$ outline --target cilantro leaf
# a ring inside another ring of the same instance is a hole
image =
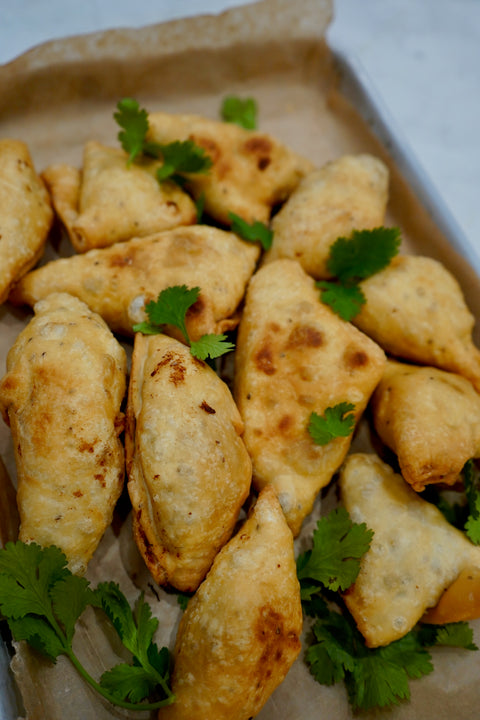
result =
[[[465,622],[454,622],[439,626],[436,629],[435,644],[439,645],[457,647],[474,651],[479,649],[478,648],[473,641],[473,629]]]
[[[476,475],[473,460],[468,460],[463,469],[463,478],[469,513],[464,528],[467,535],[474,544],[480,545],[480,491],[479,480]]]
[[[124,645],[133,654],[134,664],[121,663],[101,676],[100,685],[110,692],[118,681],[122,683],[115,696],[121,699],[128,698],[137,703],[148,696],[157,685],[161,687],[165,698],[169,698],[171,694],[168,687],[168,664],[159,661],[163,654],[152,640],[158,625],[158,619],[153,617],[149,605],[145,602],[142,594],[139,598],[134,612],[117,584],[112,581],[98,584],[95,592],[101,606],[111,621]],[[165,672],[158,672],[161,667]],[[165,648],[164,653],[169,652]]]
[[[315,679],[322,684],[330,685],[344,679],[350,703],[355,711],[395,705],[410,698],[409,679],[419,678],[433,671],[430,654],[423,646],[416,631],[412,631],[399,640],[395,641],[384,647],[370,649],[366,647],[362,636],[349,613],[342,614],[331,610],[328,614],[318,619],[313,628],[314,635],[316,642],[309,647],[306,654],[306,660]]]
[[[196,341],[191,341],[190,345],[192,355],[202,360],[206,360],[208,357],[214,359],[234,349],[234,344],[226,340],[227,336],[223,334],[218,335],[214,334],[206,334]]]
[[[373,535],[373,531],[367,529],[366,524],[356,524],[352,522],[346,508],[340,507],[331,511],[329,515],[320,519],[313,534],[313,548],[298,558],[297,564],[297,575],[301,583],[305,584],[306,580],[321,584],[325,587],[334,591],[347,589],[355,581],[360,569],[360,559],[368,551]]]
[[[197,145],[191,140],[175,141],[168,144],[158,146],[159,152],[163,159],[163,165],[156,170],[157,180],[162,181],[177,174],[202,173],[207,173],[212,165],[212,161],[210,157],[203,148]]]
[[[224,98],[221,107],[221,116],[223,121],[235,123],[246,129],[256,129],[257,125],[257,117],[258,107],[255,99],[250,97],[243,99],[237,96],[231,95]]]
[[[353,412],[356,408],[352,403],[342,402],[332,407],[328,407],[322,416],[315,412],[311,413],[307,429],[315,443],[319,445],[326,445],[332,440],[337,437],[348,437],[353,431],[355,424],[355,418]]]
[[[73,575],[68,568],[65,554],[55,546],[43,548],[34,543],[28,544],[19,541],[7,543],[0,551],[0,613],[7,621],[14,639],[25,641],[53,662],[62,654],[66,655],[86,682],[110,702],[131,710],[153,710],[173,702],[174,697],[169,687],[169,654],[167,648],[159,651],[152,639],[158,623],[151,615],[151,610],[141,597],[133,615],[126,599],[117,587],[115,591],[116,611],[111,614],[124,644],[134,655],[134,670],[127,677],[124,670],[114,670],[107,672],[108,680],[98,683],[92,678],[74,653],[72,645],[76,622],[87,606],[104,607],[102,591],[92,591],[86,579]],[[152,703],[137,703],[160,687],[162,698]],[[122,684],[120,688],[114,684],[121,680]],[[137,671],[136,666],[141,666],[141,673]],[[132,702],[123,698],[132,698]]]
[[[234,213],[230,211],[229,216],[231,223],[231,230],[238,235],[244,240],[251,242],[259,242],[264,250],[267,250],[271,247],[273,238],[273,232],[267,225],[259,221],[255,221],[250,224]]]
[[[401,240],[399,228],[386,228],[382,226],[369,230],[353,231],[349,238],[340,237],[331,245],[327,262],[327,268],[333,277],[334,281],[317,281],[316,286],[321,289],[321,300],[328,305],[344,320],[350,321],[357,315],[366,300],[359,282],[384,269],[398,252]]]
[[[343,283],[365,279],[385,268],[398,252],[400,244],[400,232],[398,228],[377,227],[369,230],[354,230],[349,238],[341,237],[336,240],[331,247],[327,264],[328,271]]]
[[[190,340],[186,326],[185,319],[187,311],[198,299],[201,289],[197,287],[189,289],[186,285],[180,286],[171,286],[161,291],[156,301],[151,301],[146,304],[145,309],[149,320],[133,326],[134,332],[141,332],[145,334],[154,334],[162,332],[163,325],[172,325],[178,328],[182,333],[186,342],[190,347],[191,354],[195,357],[204,360],[208,358],[214,359],[234,349],[234,345],[226,340],[226,335],[206,334],[195,341]]]
[[[156,144],[146,142],[146,135],[149,129],[148,114],[145,109],[141,109],[138,102],[131,98],[124,98],[118,102],[117,106],[118,112],[114,113],[114,118],[119,126],[123,128],[117,135],[122,147],[128,155],[128,159],[127,164],[129,165],[141,154],[148,154],[158,158],[158,149]]]
[[[344,284],[332,281],[317,281],[316,285],[321,291],[321,301],[330,306],[334,312],[346,321],[351,321],[359,312],[362,306],[366,301],[365,296],[360,286],[356,284]]]
[[[189,338],[185,323],[185,317],[188,310],[197,300],[200,293],[200,287],[189,288],[185,285],[179,286],[171,286],[166,288],[160,292],[156,301],[150,301],[146,304],[145,308],[148,318],[148,322],[134,325],[133,330],[136,332],[142,332],[145,334],[155,334],[161,332],[163,325],[172,325],[178,328],[182,333],[187,343],[189,343]]]

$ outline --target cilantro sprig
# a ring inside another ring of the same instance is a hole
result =
[[[362,305],[367,301],[359,283],[388,266],[391,260],[398,252],[401,243],[400,230],[395,227],[387,228],[382,226],[369,230],[353,231],[349,238],[340,237],[331,246],[327,263],[327,269],[333,277],[333,281],[321,280],[316,282],[316,286],[321,290],[321,300],[328,305],[344,320],[350,321],[360,312]]]
[[[271,247],[273,239],[273,232],[265,223],[258,221],[254,221],[253,223],[249,223],[235,213],[231,212],[229,214],[229,218],[231,222],[231,230],[244,240],[251,242],[259,242],[264,250],[267,250]]]
[[[251,97],[243,98],[233,95],[229,95],[223,99],[220,112],[223,121],[237,124],[246,129],[256,129],[257,125],[257,120],[258,108],[256,100]]]
[[[67,560],[63,552],[55,546],[43,548],[34,543],[29,544],[8,542],[0,552],[0,614],[6,620],[15,639],[25,641],[54,663],[60,654],[67,656],[84,680],[109,702],[130,710],[153,710],[172,703],[175,699],[169,687],[169,652],[167,648],[158,649],[153,639],[159,621],[151,617],[151,610],[141,596],[134,614],[119,588],[112,583],[103,583],[94,591],[86,579],[72,574],[67,565]],[[103,608],[112,621],[124,645],[133,655],[133,664],[122,663],[103,674],[97,683],[77,657],[73,649],[73,642],[76,624],[87,606]],[[153,703],[147,700],[154,693],[159,697]]]
[[[348,437],[353,431],[355,424],[355,417],[353,413],[355,406],[347,402],[341,402],[332,407],[327,407],[322,416],[315,412],[311,412],[307,429],[315,443],[324,446],[337,437]]]
[[[156,177],[161,182],[169,178],[182,183],[184,174],[197,173],[207,173],[212,165],[212,160],[205,150],[191,140],[177,141],[166,144],[155,143],[147,140],[147,135],[149,128],[148,112],[140,106],[138,102],[131,98],[124,98],[118,102],[114,118],[122,130],[117,134],[122,147],[128,155],[127,166],[135,161],[139,156],[144,155],[163,160],[162,166],[157,169]]]
[[[344,681],[353,711],[390,707],[410,699],[410,680],[428,675],[434,670],[429,649],[437,645],[446,645],[471,650],[477,649],[473,642],[473,633],[467,623],[462,622],[441,626],[418,626],[400,639],[382,647],[368,649],[349,612],[339,613],[325,605],[317,605],[317,619],[313,627],[313,642],[307,649],[305,658],[312,674],[319,683],[331,686],[337,682]]]
[[[145,307],[148,320],[133,326],[134,332],[140,332],[144,334],[156,334],[162,332],[165,325],[171,325],[180,330],[186,342],[189,346],[192,355],[202,360],[214,359],[234,349],[233,343],[227,341],[227,336],[223,334],[206,334],[194,341],[190,339],[186,325],[186,314],[188,310],[198,299],[200,292],[200,287],[189,288],[185,285],[179,285],[166,288],[160,292],[156,301],[149,301]]]
[[[300,582],[302,603],[305,613],[314,619],[310,641],[305,653],[305,659],[312,674],[319,683],[329,686],[344,681],[353,711],[390,707],[410,698],[410,680],[424,676],[433,671],[432,657],[428,649],[436,645],[446,645],[477,651],[471,628],[465,622],[453,623],[441,626],[419,625],[399,640],[378,648],[368,648],[351,615],[343,606],[341,599],[332,593],[343,592],[357,579],[361,559],[370,546],[373,534],[364,524],[353,523],[346,509],[339,507],[318,521],[313,537],[313,547],[297,558],[297,575]]]
[[[365,524],[353,523],[346,509],[341,506],[331,511],[329,515],[320,519],[314,532],[312,549],[300,555],[297,560],[297,576],[300,582],[302,600],[308,601],[324,587],[332,591],[344,591],[355,581],[360,569],[360,560],[369,548],[373,535],[373,531],[369,530]]]

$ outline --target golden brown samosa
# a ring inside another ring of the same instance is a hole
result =
[[[457,374],[431,367],[410,365],[389,360],[384,374],[373,395],[371,403],[373,422],[380,439],[396,453],[403,478],[417,491],[422,491],[427,484],[438,483],[452,485],[456,483],[467,460],[480,456],[480,396],[467,379]]]
[[[124,424],[121,406],[126,384],[126,353],[101,318],[75,297],[57,293],[35,305],[35,315],[19,335],[7,356],[7,371],[0,383],[0,410],[11,429],[17,469],[17,499],[20,516],[19,539],[44,546],[55,545],[63,550],[73,573],[83,573],[112,517],[115,504],[122,490],[124,477],[124,451],[119,437]]]
[[[331,245],[340,237],[349,237],[354,230],[370,229],[383,225],[388,197],[388,169],[380,159],[368,154],[343,156],[306,175],[295,190],[272,220],[273,240],[271,248],[265,255],[264,262],[280,258],[289,258],[298,260],[306,272],[318,279],[331,277],[327,264]]]
[[[445,589],[452,584],[465,568],[480,567],[480,548],[472,544],[464,533],[450,525],[437,507],[421,498],[403,479],[375,455],[358,453],[348,456],[340,472],[340,489],[343,502],[353,522],[366,524],[374,533],[370,548],[361,560],[360,572],[354,584],[345,592],[344,599],[369,647],[385,645],[400,638],[412,629],[428,608],[435,606]]]
[[[137,332],[135,339],[128,395],[126,432],[126,454],[129,492],[133,509],[133,524],[135,541],[155,581],[161,585],[169,584],[183,591],[194,591],[205,575],[218,551],[230,538],[242,506],[248,495],[251,481],[251,461],[241,437],[243,425],[229,388],[208,365],[194,357],[183,343],[165,335],[146,336]]]
[[[196,223],[197,213],[194,202],[175,182],[168,180],[160,183],[154,175],[161,162],[145,157],[127,166],[127,154],[121,149],[108,147],[92,140],[85,144],[83,152],[83,164],[81,169],[63,164],[51,165],[44,170],[42,176],[49,190],[55,210],[66,229],[72,244],[77,252],[85,252],[91,248],[104,247],[135,237],[141,237],[182,225]]]
[[[172,686],[176,699],[173,704],[159,711],[157,720],[248,720],[255,717],[275,689],[284,679],[301,649],[302,611],[293,548],[293,540],[272,486],[268,486],[260,494],[252,512],[238,532],[220,552],[206,578],[190,601],[181,619],[175,644]]]
[[[282,506],[294,535],[298,534],[304,518],[311,512],[314,501],[320,489],[327,485],[345,457],[351,442],[351,436],[334,438],[325,445],[315,444],[307,429],[312,411],[322,416],[326,410],[342,403],[352,404],[354,421],[358,420],[383,372],[385,356],[381,348],[353,326],[339,318],[330,308],[322,304],[313,280],[295,260],[283,259],[265,265],[253,276],[248,289],[238,334],[235,361],[235,397],[245,425],[244,439],[253,461],[253,482],[258,489],[271,482],[275,486]]]
[[[480,391],[480,350],[473,344],[472,335],[475,319],[467,306],[461,289],[455,277],[438,261],[428,257],[405,255],[395,257],[386,268],[360,283],[366,299],[359,314],[351,321],[384,348],[386,352],[399,358],[461,374],[471,381],[476,389]]]
[[[53,220],[53,212],[48,194],[43,182],[36,172],[28,147],[24,142],[7,139],[0,139],[0,304],[5,301],[12,285],[35,265],[42,255]]]
[[[246,129],[234,123],[222,122],[190,114],[179,115],[160,112],[149,113],[150,130],[147,139],[160,144],[190,140],[202,148],[212,161],[212,165],[208,172],[187,175],[188,187],[197,200],[203,195],[205,212],[219,222],[227,226],[231,225],[230,212],[238,215],[250,224],[255,221],[268,222],[274,206],[284,201],[298,184],[301,178],[314,167],[310,161],[296,153],[266,133]]]
[[[132,325],[145,320],[145,303],[157,299],[159,292],[170,286],[181,285],[200,287],[201,292],[197,301],[187,315],[187,327],[193,340],[206,333],[220,333],[237,323],[232,317],[244,294],[246,284],[254,270],[259,253],[258,245],[240,240],[235,234],[212,227],[196,225],[177,228],[143,238],[136,238],[107,248],[95,249],[83,254],[55,260],[28,274],[16,285],[9,298],[13,304],[32,304],[52,292],[67,292],[81,299],[95,312],[102,316],[112,330],[128,335],[133,335]]]

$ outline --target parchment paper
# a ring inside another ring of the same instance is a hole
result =
[[[435,256],[457,275],[471,310],[480,318],[480,282],[464,260],[455,253],[413,193],[359,113],[339,91],[332,55],[323,37],[333,11],[329,0],[264,0],[217,15],[191,18],[131,31],[112,31],[47,43],[0,68],[0,136],[21,138],[28,144],[38,171],[49,163],[63,161],[80,165],[83,143],[91,138],[115,146],[118,130],[112,117],[116,104],[121,97],[132,96],[150,111],[193,112],[217,119],[222,98],[231,93],[256,97],[260,108],[259,126],[320,165],[347,152],[373,152],[390,166],[391,182],[387,223],[400,226],[403,234],[402,251]],[[98,720],[129,717],[124,711],[113,709],[95,696],[62,657],[55,667],[21,645],[12,665],[30,720]],[[433,653],[435,673],[411,684],[412,700],[388,712],[364,713],[361,717],[398,720],[458,718],[462,720],[477,718],[480,695],[480,653],[440,648]],[[142,588],[160,622],[157,644],[173,646],[180,611],[175,596],[155,587],[132,541],[127,499],[123,498],[87,573],[93,585],[104,579],[116,579],[133,603]],[[346,720],[353,717],[342,684],[329,688],[316,684],[301,656],[258,716],[259,720]],[[77,650],[95,677],[118,660],[119,645],[93,610],[84,615],[77,636]],[[0,310],[0,372],[4,373],[6,353],[30,315],[5,304]],[[9,429],[0,423],[0,454],[15,484],[15,468]],[[306,524],[297,545],[306,546],[319,511],[326,511],[336,498],[332,488]],[[10,529],[11,491],[1,492],[2,538]],[[50,246],[44,260],[71,251],[64,240],[58,247]],[[353,448],[364,448],[366,435],[360,431]],[[480,646],[480,624],[476,624],[476,641]],[[142,720],[150,715],[142,713],[134,716]]]

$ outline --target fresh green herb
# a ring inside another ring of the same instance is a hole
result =
[[[462,472],[464,487],[464,492],[453,493],[450,489],[447,496],[435,486],[428,486],[421,494],[425,500],[437,506],[450,524],[465,532],[474,545],[480,545],[480,479],[473,460],[469,459],[466,463]],[[452,497],[460,497],[460,502],[453,502]]]
[[[250,224],[234,213],[230,212],[229,216],[231,223],[231,228],[233,232],[237,234],[243,239],[250,242],[259,242],[264,250],[267,250],[271,247],[273,238],[273,232],[267,225],[259,221],[255,221]]]
[[[201,192],[195,203],[196,208],[197,224],[199,224],[202,222],[205,206],[205,192]]]
[[[331,511],[329,515],[320,519],[313,534],[313,547],[298,557],[297,562],[297,575],[301,585],[301,595],[303,600],[309,600],[324,587],[332,591],[345,590],[356,580],[360,567],[360,560],[370,546],[373,534],[364,523],[358,524],[352,522],[346,508],[340,507]]]
[[[331,247],[327,264],[327,268],[335,280],[331,281],[319,281],[315,284],[322,291],[321,296],[324,303],[329,305],[342,319],[350,321],[357,315],[366,300],[359,283],[365,279],[385,268],[398,252],[401,242],[399,229],[394,227],[390,228],[380,227],[370,230],[354,231],[349,238],[341,237],[336,240]]]
[[[410,698],[409,680],[427,675],[433,671],[432,658],[427,648],[437,645],[448,645],[476,651],[472,631],[466,623],[455,623],[443,626],[418,626],[400,639],[386,646],[372,649],[366,647],[362,636],[349,613],[322,608],[313,627],[313,634],[316,641],[307,649],[306,660],[315,679],[322,684],[329,685],[344,680],[353,711],[390,707]]]
[[[134,612],[117,584],[112,582],[100,583],[95,592],[96,598],[115,628],[123,644],[131,653],[134,659],[133,665],[122,663],[101,675],[100,684],[117,700],[127,700],[133,703],[138,703],[155,692],[156,688],[161,688],[162,695],[167,698],[171,695],[168,684],[170,659],[169,651],[165,646],[160,650],[152,639],[160,622],[152,616],[150,607],[144,600],[142,593],[139,598]]]
[[[463,476],[466,496],[468,504],[469,513],[468,518],[465,524],[465,531],[470,540],[476,545],[480,545],[480,488],[478,475],[476,474],[473,460],[468,460],[463,469]]]
[[[319,445],[326,445],[332,440],[337,437],[348,437],[353,431],[355,424],[355,418],[353,412],[356,408],[352,403],[343,402],[331,407],[327,408],[322,416],[312,411],[307,429],[315,443]]]
[[[159,145],[160,154],[163,160],[163,165],[156,171],[157,179],[161,182],[168,178],[176,179],[177,177],[192,173],[207,173],[212,165],[212,161],[210,157],[203,148],[197,145],[191,140],[175,141],[169,144],[163,145]]]
[[[184,285],[179,286],[170,286],[159,293],[157,300],[148,302],[145,307],[148,320],[133,326],[134,332],[140,332],[144,334],[156,334],[162,332],[165,325],[172,325],[180,330],[193,356],[203,360],[209,358],[214,359],[234,349],[234,345],[226,340],[226,335],[207,334],[195,341],[190,340],[186,326],[186,314],[189,308],[197,301],[200,291],[200,287],[189,288]]]
[[[178,592],[177,595],[177,600],[178,604],[183,611],[185,611],[192,596],[192,593],[182,592]]]
[[[117,134],[122,147],[128,155],[128,162],[129,166],[139,155],[145,154],[157,158],[159,154],[159,145],[146,141],[146,136],[149,128],[148,115],[146,110],[140,108],[139,103],[135,100],[130,98],[126,98],[119,101],[117,105],[118,112],[114,113],[114,118],[119,126],[124,129]]]
[[[126,98],[119,101],[117,105],[117,111],[114,115],[114,119],[122,129],[117,136],[123,148],[128,154],[128,166],[140,155],[147,155],[154,158],[163,160],[163,165],[158,169],[156,175],[160,183],[168,177],[182,184],[184,174],[195,173],[206,173],[210,168],[213,162],[203,148],[197,145],[192,140],[177,141],[167,144],[160,144],[146,140],[149,127],[148,112],[140,107],[136,99]]]
[[[256,101],[252,98],[247,98],[243,99],[232,95],[224,98],[221,108],[221,116],[224,121],[235,123],[246,129],[256,129],[257,125],[257,114],[258,110]]]
[[[112,703],[131,710],[152,710],[174,702],[174,697],[168,686],[169,652],[165,647],[160,652],[152,640],[158,621],[151,618],[150,610],[141,597],[134,620],[127,601],[117,587],[108,594],[109,583],[92,591],[87,580],[72,574],[68,568],[66,558],[60,549],[54,546],[43,548],[34,543],[28,544],[19,541],[15,543],[9,542],[0,552],[0,613],[7,621],[14,639],[26,641],[54,663],[59,655],[66,655],[83,678],[101,695]],[[103,607],[113,622],[125,646],[133,655],[133,665],[122,664],[120,669],[114,668],[103,675],[99,683],[92,677],[79,661],[72,648],[76,623],[88,605],[95,607]],[[143,702],[155,691],[159,691],[160,699],[153,702]]]

